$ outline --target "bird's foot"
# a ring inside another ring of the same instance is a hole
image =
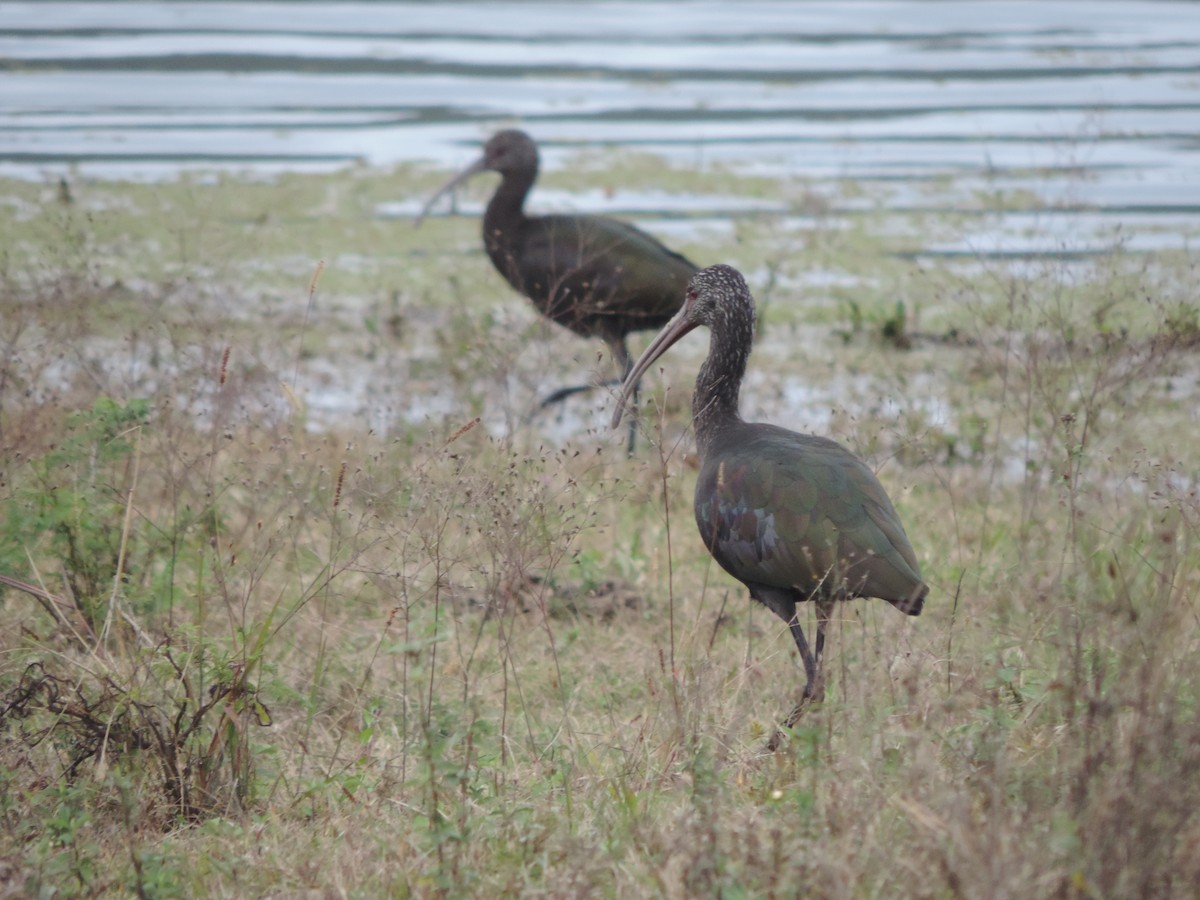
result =
[[[587,384],[561,388],[548,395],[539,402],[538,409],[544,409],[562,402],[568,398],[576,394],[594,390],[598,385]]]
[[[803,699],[791,712],[784,721],[781,728],[776,729],[767,743],[766,748],[769,752],[776,752],[787,740],[790,730],[794,728],[806,708],[813,702],[809,699]]]
[[[776,729],[766,744],[766,751],[769,753],[776,753],[786,740],[786,736],[782,730]]]
[[[559,403],[574,395],[591,391],[602,388],[619,387],[622,383],[620,379],[612,379],[607,381],[567,386],[557,390],[548,395],[540,401],[537,408],[542,409]]]
[[[824,701],[824,680],[819,674],[817,678],[806,687],[801,699],[789,714],[783,723],[781,728],[775,730],[767,744],[767,751],[776,752],[786,741],[790,730],[794,728],[807,709],[811,707],[818,706]]]

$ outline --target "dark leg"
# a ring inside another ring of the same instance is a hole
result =
[[[622,374],[620,378],[596,384],[586,384],[570,386],[558,389],[541,400],[538,407],[540,409],[559,403],[572,396],[599,388],[620,387],[632,369],[633,361],[623,340],[610,346],[615,359],[621,367]],[[637,436],[640,383],[634,389],[632,396],[632,408],[629,417],[629,433],[627,452],[630,457],[634,455]]]
[[[806,683],[800,701],[787,716],[783,724],[787,728],[793,728],[799,720],[806,708],[811,704],[823,700],[823,681],[819,670],[820,650],[814,658],[795,615],[788,624],[800,652],[806,675]],[[773,752],[781,746],[786,736],[782,730],[776,730],[768,742],[767,749]],[[819,642],[821,633],[818,628]]]
[[[789,599],[785,602],[790,605],[791,615],[787,620],[790,631],[799,651],[806,676],[806,683],[800,701],[789,714],[784,722],[784,727],[793,728],[809,704],[820,701],[824,700],[823,681],[820,665],[824,642],[824,622],[818,606],[818,626],[816,646],[816,655],[811,650],[799,622],[794,602]],[[767,749],[773,752],[781,746],[785,738],[783,731],[777,729],[767,743]],[[763,599],[764,604],[783,617],[786,610],[780,608],[778,597],[771,597],[775,602]]]
[[[631,396],[632,410],[629,416],[629,430],[627,446],[627,456],[632,458],[635,454],[637,430],[639,423],[639,415],[640,407],[639,403],[640,383],[635,385]]]
[[[602,387],[619,387],[632,369],[633,361],[623,340],[610,340],[607,336],[605,340],[609,347],[615,361],[621,369],[621,377],[601,383],[594,383],[570,386],[558,389],[543,399],[539,404],[539,408],[544,408],[558,403],[578,393],[586,392]],[[636,410],[636,392],[634,405]]]
[[[832,613],[833,607],[832,601],[821,599],[817,601],[817,615],[818,621],[815,648],[817,683],[815,688],[816,700],[824,701],[824,675],[822,663],[824,652],[826,629]]]
[[[538,408],[542,409],[556,404],[576,394],[590,391],[602,387],[618,387],[622,382],[614,379],[603,383],[595,384],[585,384],[570,386],[558,389],[541,400]]]
[[[823,633],[818,625],[817,651],[816,656],[811,652],[798,620],[798,613],[789,621],[789,627],[795,642],[799,650],[806,675],[806,684],[802,696],[802,701],[807,701],[813,698],[817,677],[817,671],[823,643]]]
[[[599,388],[618,388],[623,384],[623,380],[613,380],[602,383],[570,386],[558,389],[540,401],[538,409],[543,409],[561,402],[572,396]],[[629,425],[627,452],[630,457],[634,455],[636,444],[636,437],[639,423],[637,413],[639,398],[640,383],[634,389],[631,402],[632,410],[628,417]]]
[[[640,382],[635,384],[631,396],[631,406],[629,417],[629,434],[627,446],[627,456],[632,458],[635,452],[637,431],[639,424],[640,404],[639,400]],[[627,379],[633,368],[634,361],[630,355],[623,337],[617,340],[609,342],[610,348],[616,361],[621,368],[621,384]]]

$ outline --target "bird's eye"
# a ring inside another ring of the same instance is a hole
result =
[[[695,302],[698,298],[698,292],[695,288],[689,287],[686,292],[686,298],[688,302]]]

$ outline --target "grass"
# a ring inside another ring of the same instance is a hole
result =
[[[757,417],[832,434],[873,463],[899,509],[933,590],[923,616],[909,621],[878,601],[843,605],[832,623],[828,698],[775,755],[762,748],[803,683],[789,635],[709,560],[693,529],[687,402],[703,339],[673,350],[645,412],[643,451],[632,461],[587,401],[562,421],[526,415],[545,389],[606,367],[596,348],[546,326],[498,281],[475,246],[476,223],[435,218],[420,232],[373,215],[374,202],[425,192],[437,175],[400,169],[251,181],[73,186],[69,203],[54,186],[4,182],[0,207],[0,577],[0,880],[10,893],[64,896],[333,895],[1190,897],[1200,881],[1199,527],[1193,446],[1197,333],[1189,255],[1113,253],[1092,262],[1013,267],[997,262],[913,258],[886,211],[798,232],[767,216],[683,251],[744,268],[767,300],[743,405]],[[774,193],[810,209],[808,189],[784,184]],[[720,173],[698,173],[699,191],[731,189]],[[838,275],[826,288],[803,281],[816,269]],[[618,177],[598,166],[583,187]]]

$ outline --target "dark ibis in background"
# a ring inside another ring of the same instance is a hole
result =
[[[438,189],[425,205],[414,224],[418,225],[438,198],[477,173],[494,170],[502,179],[488,204],[483,220],[484,246],[493,264],[515,290],[529,298],[543,315],[583,337],[598,337],[605,341],[625,377],[633,364],[625,341],[630,332],[661,328],[678,311],[686,284],[698,267],[643,231],[613,218],[589,215],[527,216],[522,206],[538,174],[539,158],[536,143],[522,130],[501,130],[485,143],[482,156]],[[541,402],[544,407],[595,385],[581,385],[559,389]],[[631,423],[629,448],[632,453],[637,424]]]
[[[909,616],[920,614],[928,589],[895,508],[871,468],[844,447],[828,438],[794,432],[771,424],[744,422],[739,413],[739,391],[754,337],[755,303],[740,272],[721,264],[698,272],[689,282],[681,310],[654,339],[626,377],[612,423],[619,425],[625,401],[644,372],[674,343],[701,324],[711,331],[710,351],[697,376],[692,406],[700,469],[695,495],[695,517],[704,543],[721,567],[747,586],[751,595],[787,623],[802,658],[807,680],[801,699],[785,722],[793,727],[807,702],[824,699],[822,663],[826,627],[835,601],[860,597],[884,599]],[[797,603],[809,600],[818,603],[815,654],[810,650],[797,616]],[[783,736],[777,732],[769,745],[774,750]]]

